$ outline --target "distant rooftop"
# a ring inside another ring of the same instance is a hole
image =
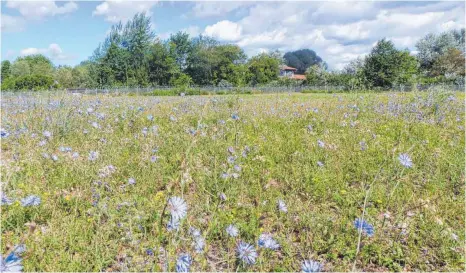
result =
[[[282,70],[289,70],[296,71],[297,69],[296,68],[285,65],[281,65],[280,68]]]

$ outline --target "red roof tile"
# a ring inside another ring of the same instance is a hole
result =
[[[285,65],[280,66],[280,69],[283,70],[291,70],[295,71],[298,69]]]
[[[301,80],[306,80],[306,75],[298,74],[294,74],[292,78],[292,79]]]

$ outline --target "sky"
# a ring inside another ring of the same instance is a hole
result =
[[[103,41],[111,26],[120,21],[125,22],[138,12],[145,12],[151,16],[153,30],[159,38],[166,39],[173,33],[182,30],[194,36],[201,34],[211,36],[224,43],[238,44],[250,56],[263,52],[279,50],[283,53],[294,50],[306,48],[312,49],[328,64],[330,69],[341,69],[352,60],[365,56],[379,39],[387,38],[393,41],[398,48],[410,50],[415,55],[415,42],[429,33],[439,33],[465,26],[465,5],[464,1],[430,2],[367,1],[361,2],[349,1],[261,1],[250,2],[240,1],[210,1],[194,2],[172,1],[1,1],[1,59],[12,61],[20,56],[40,53],[46,55],[57,65],[75,65],[87,59],[98,45]]]

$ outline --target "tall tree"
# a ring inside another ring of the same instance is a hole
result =
[[[28,61],[27,61],[23,59],[16,59],[11,66],[11,74],[12,76],[17,77],[29,75],[31,74],[31,69],[29,64]]]
[[[433,76],[442,76],[447,79],[451,79],[455,80],[456,79],[463,78],[464,82],[465,72],[465,54],[459,50],[455,48],[449,48],[448,51],[436,59],[434,63],[432,68],[432,72]]]
[[[73,68],[69,66],[60,66],[56,69],[54,79],[59,83],[60,87],[65,88],[72,88],[73,86],[73,76],[72,74]]]
[[[464,28],[460,30],[453,30],[439,34],[435,34],[431,33],[427,35],[416,43],[416,47],[418,52],[417,57],[420,63],[422,69],[428,74],[432,72],[431,70],[437,58],[447,53],[449,49],[454,48],[464,53],[465,47],[465,30]]]
[[[11,65],[10,61],[6,60],[5,60],[1,62],[1,80],[3,81],[10,77],[11,73]]]
[[[170,54],[169,45],[160,41],[155,42],[157,43],[152,44],[149,50],[147,57],[148,69],[149,81],[154,84],[159,85],[168,85],[172,77],[181,71],[174,57]]]
[[[307,69],[313,65],[322,63],[323,62],[322,58],[317,55],[313,50],[309,49],[302,49],[295,51],[291,52],[287,52],[283,57],[287,65],[292,67],[297,68],[297,73],[304,74]]]
[[[400,51],[395,48],[394,44],[390,40],[382,39],[375,45],[370,54],[366,57],[364,68],[364,77],[368,82],[369,87],[373,87],[390,88],[396,84],[406,84],[409,78],[410,80],[416,72],[417,64],[413,56],[410,56],[408,52]]]
[[[189,54],[193,51],[193,45],[189,36],[190,35],[185,32],[180,31],[175,34],[172,34],[169,39],[169,44],[170,52],[175,60],[178,66],[180,71],[184,71],[187,67],[187,62]]]
[[[275,56],[270,54],[262,53],[258,55],[251,58],[248,63],[249,69],[251,76],[251,81],[250,81],[253,85],[260,84],[264,84],[274,80],[278,79],[280,60]]]

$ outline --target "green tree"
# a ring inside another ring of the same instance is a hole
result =
[[[17,77],[29,75],[31,74],[31,70],[28,61],[20,59],[16,59],[11,66],[11,74],[13,77]]]
[[[18,58],[17,61],[26,61],[28,64],[30,69],[30,73],[33,75],[40,75],[53,76],[54,68],[53,64],[50,59],[40,54],[36,54]]]
[[[54,83],[54,81],[52,77],[47,75],[42,75],[37,74],[33,75],[27,75],[18,77],[15,81],[15,89],[18,90],[35,90],[33,91],[42,90],[47,90],[56,87]]]
[[[432,70],[432,76],[441,76],[448,80],[461,81],[462,78],[464,83],[465,71],[465,54],[459,50],[455,48],[450,48],[448,51],[436,59],[433,65]]]
[[[97,86],[97,84],[91,74],[91,72],[93,65],[91,62],[86,61],[81,63],[73,68],[72,73],[72,86],[75,88],[92,88]]]
[[[416,43],[416,47],[418,52],[417,57],[419,61],[421,69],[427,74],[437,74],[431,70],[436,60],[441,56],[447,53],[449,49],[454,48],[464,53],[465,45],[465,30],[464,28],[460,30],[453,30],[439,34],[434,34],[432,33],[428,34]]]
[[[11,73],[11,65],[10,61],[6,60],[5,60],[1,62],[1,78],[2,82],[10,77]]]
[[[176,74],[180,72],[179,67],[174,57],[170,53],[169,49],[169,45],[159,41],[153,44],[152,44],[147,55],[147,59],[149,79],[150,82],[157,85],[168,85],[172,77]]]
[[[175,34],[172,34],[169,39],[169,46],[170,52],[172,56],[175,60],[179,68],[179,71],[184,71],[187,67],[187,62],[189,54],[193,51],[193,45],[189,36],[190,35],[186,33],[180,31]]]
[[[73,84],[73,79],[72,74],[73,68],[69,66],[59,66],[55,72],[55,79],[58,83],[61,88],[70,88],[74,87]]]
[[[170,80],[170,85],[180,88],[181,90],[185,90],[192,84],[192,80],[190,76],[180,72],[178,73],[176,73]]]
[[[214,80],[215,60],[219,57],[215,52],[215,48],[220,44],[215,39],[208,37],[200,36],[191,40],[192,46],[186,62],[187,66],[184,71],[192,78],[194,83],[200,85],[208,85],[213,84]]]
[[[264,84],[274,80],[278,79],[280,60],[275,56],[270,54],[262,53],[253,57],[249,60],[248,65],[251,77],[250,81],[253,85],[260,84]]]
[[[315,64],[310,67],[306,70],[306,81],[309,85],[320,86],[327,86],[328,84],[328,76],[327,67],[322,63],[318,63],[320,64]]]
[[[411,80],[417,71],[417,64],[415,58],[409,55],[409,53],[405,51],[401,51],[397,50],[392,42],[382,38],[375,46],[365,60],[364,70],[364,77],[367,81],[369,87],[377,87],[387,89],[392,87],[396,84],[406,84]]]
[[[147,85],[149,81],[147,62],[146,57],[156,34],[152,31],[151,18],[144,13],[138,13],[123,26],[121,22],[112,26],[111,30],[102,44],[97,47],[90,59],[94,66],[88,67],[95,82],[99,86],[104,87],[127,85]]]

